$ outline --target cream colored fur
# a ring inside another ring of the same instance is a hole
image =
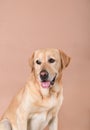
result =
[[[58,130],[58,113],[62,104],[63,100],[63,92],[62,79],[62,75],[63,69],[67,67],[70,61],[70,58],[63,52],[57,49],[41,49],[43,50],[39,50],[35,51],[30,59],[31,74],[30,75],[29,79],[25,85],[26,86],[22,88],[13,99],[11,103],[5,113],[3,114],[2,119],[0,123],[0,130],[11,130],[11,126],[12,128],[12,130],[45,130],[43,129],[47,126],[49,126],[49,130]],[[51,81],[55,75],[56,74],[57,75],[55,81],[53,85],[49,85],[51,86],[48,88],[43,88],[41,85],[40,76],[40,72],[42,69],[47,70],[49,74],[49,79],[47,80]],[[53,63],[49,63],[48,59],[52,58],[56,61]],[[36,60],[40,60],[41,64],[38,64],[37,65]]]

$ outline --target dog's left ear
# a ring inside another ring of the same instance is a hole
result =
[[[61,68],[63,69],[67,67],[69,65],[70,61],[71,58],[66,54],[62,51],[60,50],[59,49],[60,53],[61,63]]]
[[[31,73],[34,69],[34,53],[33,53],[29,60],[29,66],[30,64]]]

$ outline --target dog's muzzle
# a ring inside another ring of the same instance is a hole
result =
[[[56,73],[53,79],[50,83],[52,85],[54,85],[54,83],[57,75]]]
[[[49,74],[46,70],[42,70],[40,73],[41,85],[43,88],[49,88],[51,86],[49,85],[54,85],[57,74],[56,73],[54,77],[50,82],[49,78]]]

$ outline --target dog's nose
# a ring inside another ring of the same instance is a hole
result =
[[[40,73],[40,77],[42,81],[46,81],[48,79],[49,75],[49,74],[46,70],[42,70]]]

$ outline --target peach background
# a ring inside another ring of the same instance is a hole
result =
[[[60,118],[59,123],[59,130],[90,130],[90,16],[90,0],[13,0],[15,1],[9,0],[0,0],[0,115],[3,113],[12,98],[16,93],[20,87],[24,86],[25,82],[27,79],[30,71],[28,64],[28,60],[33,51],[38,48],[44,48],[49,47],[60,48],[66,52],[66,53],[72,57],[71,63],[69,67],[64,72],[63,80],[64,88],[64,102],[61,111],[59,115]]]

